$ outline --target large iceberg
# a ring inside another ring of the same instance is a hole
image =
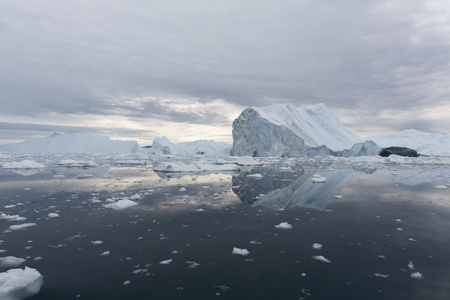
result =
[[[324,104],[296,108],[289,105],[282,105],[278,104],[262,108],[252,107],[245,109],[233,123],[233,146],[231,154],[238,156],[286,156],[290,157],[319,155],[324,156],[332,155],[341,156],[372,155],[378,154],[380,150],[376,144],[370,141],[365,142],[357,135],[348,129],[328,110]]]
[[[231,145],[223,142],[219,142],[211,140],[197,140],[192,142],[174,143],[170,141],[167,137],[163,136],[164,137],[156,137],[153,141],[152,147],[150,152],[157,154],[167,154],[184,156],[201,155],[219,155],[224,154],[229,155],[231,150]]]
[[[420,154],[425,155],[446,156],[450,156],[450,134],[446,133],[429,133],[410,129],[399,132],[395,132],[387,133],[366,137],[367,140],[371,140],[378,144],[379,146],[384,148],[394,146],[408,147],[415,150]]]
[[[139,144],[135,141],[112,140],[107,136],[98,135],[88,132],[75,132],[77,131],[68,132],[56,131],[50,136],[42,138],[32,139],[17,143],[0,145],[0,152],[7,153],[135,153],[139,151]]]

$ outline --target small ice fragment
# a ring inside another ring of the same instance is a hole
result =
[[[335,195],[334,198],[336,199],[340,199],[343,197],[340,195]]]
[[[139,204],[135,202],[128,199],[123,199],[116,202],[104,205],[103,206],[103,207],[108,208],[110,208],[114,210],[119,210],[117,211],[123,210],[137,205]]]
[[[7,256],[5,257],[1,257],[0,260],[0,267],[16,267],[26,261],[25,259],[12,256]]]
[[[419,272],[415,272],[411,274],[410,277],[416,279],[423,279],[423,275]]]
[[[129,285],[130,284],[130,280],[127,280],[123,282],[123,285]]]
[[[103,241],[99,240],[95,240],[97,241],[92,241],[90,242],[94,245],[98,245],[103,244]]]
[[[195,211],[199,212],[203,212],[205,210],[201,208],[200,208]]]
[[[281,222],[280,224],[276,225],[275,224],[275,228],[280,229],[292,229],[292,225],[287,222]]]
[[[23,190],[28,191],[32,190],[30,189],[32,188],[26,188]]]
[[[403,221],[401,219],[396,219],[395,221],[399,222]]]
[[[403,228],[399,228],[401,227],[395,229],[398,231],[403,231]]]
[[[318,243],[314,243],[313,245],[313,249],[320,250],[322,249],[322,244]]]
[[[9,226],[9,229],[12,230],[20,230],[30,227],[36,226],[38,224],[34,223],[25,223],[23,224],[17,225],[13,225]]]
[[[178,190],[181,192],[185,192],[187,189],[184,187],[183,187]]]
[[[312,258],[323,262],[326,263],[331,263],[331,261],[326,258],[325,257],[320,255],[321,256],[312,256]]]
[[[242,255],[245,256],[249,254],[250,253],[247,249],[243,249],[235,247],[234,247],[232,251],[232,254]]]
[[[258,179],[264,178],[263,177],[263,175],[258,173],[254,174],[250,174],[245,177],[248,177]]]
[[[48,217],[53,218],[55,218],[59,217],[59,214],[55,213],[50,213],[49,212]]]
[[[387,278],[391,275],[385,275],[378,273],[373,274],[377,277],[380,277]]]
[[[306,277],[307,276],[306,273],[302,273],[301,275],[302,277]]]
[[[383,255],[378,255],[379,258],[385,259],[387,258]]]
[[[414,265],[411,260],[410,260],[408,264],[408,268],[412,270],[414,269]]]
[[[408,240],[415,242],[418,241],[416,239],[410,238]]]
[[[311,180],[311,182],[316,183],[324,183],[326,182],[326,178],[321,176],[322,175],[315,174]]]
[[[445,185],[435,185],[434,188],[437,189],[446,189],[449,187]]]
[[[91,178],[95,175],[91,174],[80,174],[75,177],[78,179],[84,179]]]
[[[196,267],[200,266],[200,264],[194,261],[186,261],[188,262],[185,262],[189,264],[188,268],[198,268]]]
[[[129,197],[130,200],[138,200],[142,199],[142,196],[141,195],[137,193],[138,194],[135,194]]]
[[[104,251],[104,252],[99,255],[101,256],[106,256],[110,255],[110,251]]]
[[[159,264],[167,265],[171,263],[173,260],[171,259],[167,259],[169,260],[164,260],[159,262]]]

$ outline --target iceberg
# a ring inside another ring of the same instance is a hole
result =
[[[156,137],[153,141],[152,147],[150,151],[156,154],[177,155],[181,156],[204,155],[229,155],[232,146],[229,144],[221,142],[217,142],[212,140],[197,140],[192,142],[174,143],[170,141],[167,137],[163,136],[164,137]]]
[[[7,300],[21,300],[29,297],[34,295],[38,293],[43,283],[43,276],[35,269],[26,267],[23,269],[11,269],[5,272],[0,272],[0,299]]]
[[[342,156],[375,155],[379,153],[380,149],[376,144],[370,141],[365,142],[357,135],[347,128],[328,110],[324,104],[320,104],[296,108],[289,105],[278,104],[262,108],[252,107],[246,108],[233,123],[233,147],[230,155],[239,156],[266,157],[275,156],[297,157],[302,156]]]
[[[450,134],[446,133],[429,133],[410,129],[399,132],[393,132],[369,136],[364,139],[368,140],[372,140],[381,147],[385,148],[394,146],[410,148],[415,150],[420,154],[433,156],[450,156]]]
[[[50,136],[42,138],[32,139],[17,143],[0,145],[0,152],[3,153],[135,153],[139,151],[139,144],[135,141],[112,140],[107,136],[102,136],[87,132],[75,132],[77,131],[68,132],[56,131]]]

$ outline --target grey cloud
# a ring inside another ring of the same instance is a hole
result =
[[[3,1],[0,5],[0,56],[0,101],[3,114],[32,116],[53,111],[76,114],[123,114],[132,118],[147,118],[204,124],[216,120],[226,122],[218,113],[179,112],[170,110],[156,102],[148,102],[139,107],[126,104],[127,99],[160,95],[174,95],[204,102],[220,98],[228,102],[246,106],[260,106],[283,102],[298,106],[323,102],[329,107],[353,109],[366,116],[356,127],[366,126],[363,121],[372,117],[381,117],[384,111],[420,110],[430,105],[439,106],[448,103],[450,76],[448,72],[450,64],[448,36],[436,30],[433,24],[418,25],[417,16],[430,14],[424,1],[386,1],[380,2],[358,1],[321,2],[315,1],[135,1],[131,2],[113,1],[66,2],[49,0],[41,3]],[[415,124],[423,130],[431,127],[423,120]],[[391,122],[392,130],[403,127]],[[450,122],[441,125],[450,132]]]

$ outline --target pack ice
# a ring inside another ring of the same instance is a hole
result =
[[[231,155],[242,156],[258,156],[262,157],[275,156],[286,156],[290,157],[307,156],[327,156],[331,155],[340,156],[377,155],[380,149],[373,141],[364,141],[357,135],[348,129],[328,110],[324,104],[320,104],[296,108],[289,105],[278,104],[262,108],[252,107],[245,109],[233,123],[233,146]]]
[[[77,131],[67,132],[57,131],[48,137],[32,139],[17,143],[0,145],[0,152],[5,153],[135,153],[139,151],[139,144],[135,141],[112,140],[107,136],[98,135],[88,132],[75,132]]]

